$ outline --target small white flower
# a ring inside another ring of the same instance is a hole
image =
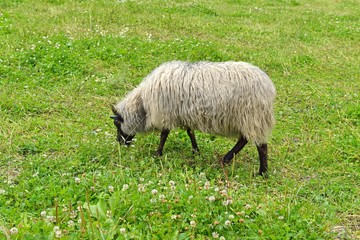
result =
[[[79,177],[75,177],[74,180],[76,184],[79,184],[81,180]]]
[[[124,191],[128,189],[129,187],[129,185],[128,184],[124,184],[122,188],[122,191]]]
[[[279,216],[278,218],[279,220],[283,220],[284,218],[284,216]]]
[[[251,207],[251,205],[250,204],[246,204],[245,207],[245,209],[250,209]]]
[[[196,215],[195,214],[191,214],[192,219],[193,218],[196,218]]]
[[[121,234],[125,234],[126,233],[126,229],[124,228],[120,228],[120,232]]]
[[[46,211],[42,211],[40,214],[41,217],[45,218],[47,214],[47,212]]]
[[[234,215],[230,215],[227,217],[231,220],[233,220],[235,218]]]
[[[46,218],[48,222],[52,222],[52,223],[56,222],[56,217],[54,216],[47,216]]]
[[[114,193],[114,187],[110,185],[109,187],[108,185],[108,191],[112,193],[113,191]]]
[[[170,180],[169,183],[170,186],[175,186],[175,182],[172,180]]]
[[[190,226],[192,227],[196,227],[196,223],[193,219],[191,222],[190,220]]]
[[[193,195],[189,195],[188,197],[188,201],[189,200],[193,199]]]
[[[5,194],[7,192],[3,189],[0,189],[0,194]]]
[[[152,198],[150,199],[150,203],[154,204],[158,201],[156,199]]]
[[[215,192],[219,192],[219,187],[215,187],[214,190]]]
[[[159,192],[155,189],[154,189],[150,192],[154,195],[155,195]]]
[[[144,178],[140,178],[139,180],[140,182],[144,182]]]
[[[218,239],[223,240],[225,240],[225,238],[226,237],[222,236]]]
[[[220,193],[221,195],[226,196],[227,194],[227,190],[225,189],[223,190],[221,190]]]
[[[213,232],[212,234],[213,238],[219,238],[219,234],[217,232]]]
[[[177,217],[177,215],[172,215],[171,218],[173,220],[175,220]]]
[[[208,190],[210,187],[210,182],[208,181],[206,181],[204,185],[204,189]]]
[[[226,199],[228,200],[223,201],[223,205],[226,206],[230,205],[234,202],[230,199]]]
[[[164,194],[160,194],[159,196],[159,200],[162,201],[163,201],[167,198],[166,197]]]
[[[138,191],[141,192],[145,192],[145,186],[142,184],[138,184]]]
[[[230,220],[226,220],[225,222],[225,226],[230,226],[231,225],[231,221]]]
[[[69,220],[67,223],[69,228],[70,227],[71,228],[75,226],[75,224],[73,220]]]
[[[15,227],[14,227],[10,229],[10,233],[11,235],[15,235],[18,234],[18,229]]]
[[[62,236],[62,232],[60,228],[59,230],[55,231],[55,238],[61,238]]]
[[[216,200],[215,196],[211,196],[209,198],[208,196],[208,200],[211,202],[214,202]]]

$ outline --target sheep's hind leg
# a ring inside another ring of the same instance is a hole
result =
[[[259,156],[260,164],[259,175],[262,175],[266,173],[268,169],[267,156],[267,144],[259,144],[261,145],[256,145],[257,147],[258,152]]]
[[[193,130],[189,128],[187,129],[187,133],[190,138],[192,146],[192,152],[194,153],[199,152],[199,150],[196,140],[194,130]]]
[[[163,129],[160,136],[160,142],[157,150],[156,153],[157,156],[162,156],[163,148],[167,138],[170,132],[170,130],[168,129]]]
[[[243,147],[249,142],[243,137],[241,137],[233,148],[224,156],[223,160],[223,164],[229,164],[233,158],[237,153],[243,149]]]

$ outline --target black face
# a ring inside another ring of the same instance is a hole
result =
[[[117,130],[117,140],[118,142],[123,144],[127,146],[129,146],[130,145],[132,140],[134,137],[134,135],[128,135],[122,131],[121,126],[121,125],[124,121],[122,117],[117,115],[115,116],[111,116],[111,117],[114,121],[114,125],[116,126]]]

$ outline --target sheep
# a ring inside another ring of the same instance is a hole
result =
[[[187,133],[190,138],[193,152],[199,151],[195,136],[194,129],[202,132],[230,137],[235,137],[239,140],[235,145],[222,159],[222,164],[229,164],[235,155],[249,142],[255,143],[259,156],[260,163],[259,174],[262,175],[268,171],[267,154],[267,140],[273,128],[275,121],[273,111],[274,98],[276,93],[274,85],[266,73],[257,67],[245,62],[192,62],[173,61],[164,63],[155,69],[133,90],[121,101],[112,106],[114,124],[117,128],[117,140],[126,145],[130,145],[136,133],[160,130],[160,142],[156,152],[160,157],[163,152],[164,145],[171,129],[179,127],[186,129]]]

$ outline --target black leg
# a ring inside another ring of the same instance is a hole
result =
[[[189,128],[187,129],[187,133],[189,136],[191,141],[192,147],[192,149],[193,153],[198,152],[199,152],[199,150],[198,146],[196,142],[195,135],[194,131]]]
[[[241,137],[233,148],[224,156],[223,161],[224,164],[229,164],[234,156],[240,151],[244,148],[243,147],[249,142],[243,137]]]
[[[262,145],[257,145],[257,148],[259,156],[260,164],[259,175],[262,175],[267,172],[268,168],[267,157],[267,144],[260,144]]]
[[[170,130],[168,129],[163,129],[160,136],[160,142],[157,150],[156,153],[158,156],[162,156],[163,148],[167,138],[170,132]]]

